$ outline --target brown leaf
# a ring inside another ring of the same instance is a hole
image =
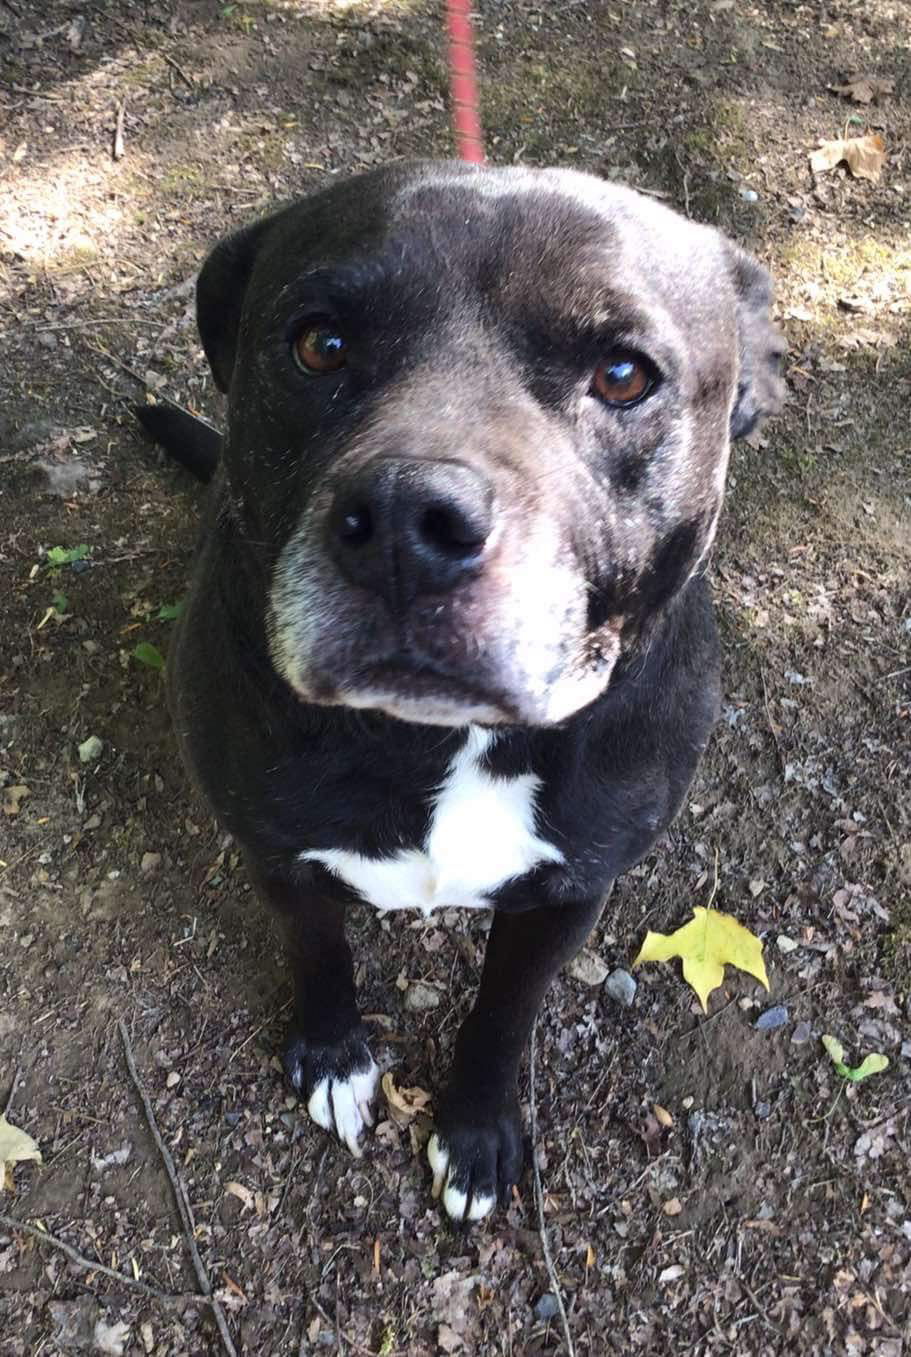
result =
[[[27,786],[20,784],[10,786],[4,789],[2,805],[3,812],[9,816],[14,816],[19,813],[22,802],[31,796],[30,790]]]
[[[405,1127],[420,1113],[427,1110],[431,1102],[431,1094],[419,1087],[398,1087],[391,1072],[387,1072],[382,1078],[381,1087],[389,1107],[392,1120],[400,1127]]]
[[[253,1209],[254,1205],[254,1196],[251,1190],[239,1182],[233,1181],[229,1181],[225,1186],[225,1192],[231,1194],[241,1201],[244,1207],[249,1210]]]
[[[886,159],[885,142],[878,133],[869,133],[863,136],[823,141],[818,149],[809,155],[811,169],[817,174],[827,172],[844,160],[854,177],[878,182]]]
[[[869,104],[883,95],[891,94],[894,89],[894,80],[873,76],[853,75],[844,84],[830,87],[831,91],[860,104]]]
[[[662,1127],[668,1128],[673,1126],[673,1116],[661,1105],[656,1103],[652,1105],[652,1110],[656,1119]]]
[[[0,1193],[6,1188],[13,1188],[11,1169],[15,1163],[29,1160],[41,1163],[42,1157],[37,1144],[31,1136],[6,1120],[5,1116],[0,1113]]]

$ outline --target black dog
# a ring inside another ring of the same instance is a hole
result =
[[[284,1063],[312,1118],[358,1153],[378,1075],[359,1015],[344,921],[349,904],[394,908],[489,907],[495,911],[477,1003],[462,1027],[427,1154],[450,1217],[480,1219],[521,1173],[517,1067],[545,988],[591,933],[612,880],[644,856],[676,814],[717,714],[720,657],[704,569],[721,506],[730,441],[780,405],[782,343],[770,320],[767,273],[715,231],[686,221],[651,200],[576,172],[478,168],[454,164],[403,164],[338,183],[234,235],[215,248],[198,279],[198,327],[218,387],[229,395],[225,437],[173,408],[143,409],[145,427],[214,487],[189,599],[169,661],[170,696],[184,758],[218,816],[242,846],[252,881],[283,921],[295,985],[295,1014]]]

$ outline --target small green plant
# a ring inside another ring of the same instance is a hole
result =
[[[54,569],[86,559],[89,554],[90,548],[86,543],[71,548],[57,547],[50,548],[47,553],[47,560],[49,568]]]
[[[152,669],[162,672],[165,667],[165,660],[158,648],[149,642],[140,642],[134,649],[132,653],[137,662]]]

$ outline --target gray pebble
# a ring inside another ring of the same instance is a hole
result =
[[[637,988],[637,983],[630,973],[623,969],[615,969],[607,978],[604,984],[605,992],[617,1003],[628,1007],[633,1003]]]
[[[755,190],[746,188],[739,191],[739,195],[743,201],[750,203],[756,203],[759,199],[759,195]]]
[[[811,1025],[805,1021],[797,1023],[791,1036],[791,1043],[800,1045],[805,1043],[811,1039],[812,1033]]]
[[[559,1313],[559,1306],[555,1294],[551,1293],[544,1293],[535,1304],[533,1308],[533,1312],[535,1317],[538,1321],[542,1322],[554,1319]]]
[[[78,753],[80,761],[85,764],[97,761],[101,756],[103,752],[103,742],[99,737],[92,735],[78,746]]]
[[[775,1006],[765,1010],[757,1019],[754,1027],[758,1030],[774,1030],[781,1027],[787,1023],[789,1019],[788,1009],[784,1006]]]
[[[410,983],[404,994],[404,1007],[410,1011],[421,1011],[436,1008],[440,1002],[440,993],[436,988],[420,981]]]
[[[604,981],[607,974],[607,966],[596,953],[586,948],[581,951],[569,965],[568,972],[574,979],[591,986],[598,986]]]

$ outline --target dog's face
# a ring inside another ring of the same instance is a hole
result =
[[[230,395],[224,466],[233,510],[268,579],[268,631],[274,667],[304,701],[377,709],[416,722],[552,724],[601,695],[621,654],[634,649],[707,555],[721,504],[730,440],[779,405],[781,340],[769,320],[770,285],[764,270],[716,232],[685,220],[649,199],[578,173],[426,164],[394,167],[334,185],[223,242],[205,264],[198,290],[200,332],[218,384]]]

